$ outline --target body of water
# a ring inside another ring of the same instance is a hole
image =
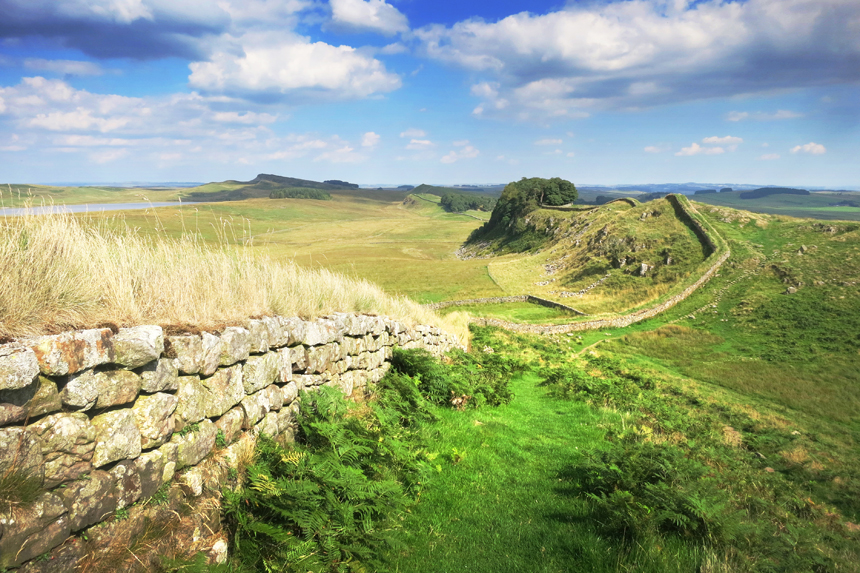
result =
[[[123,203],[101,204],[63,205],[55,205],[37,206],[30,208],[0,208],[0,216],[16,216],[26,214],[34,214],[38,215],[42,214],[59,213],[63,212],[68,213],[95,213],[107,211],[132,210],[138,210],[156,207],[178,206],[182,204],[178,202],[147,202],[145,203]]]

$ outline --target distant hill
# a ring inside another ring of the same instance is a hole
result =
[[[761,198],[773,195],[810,195],[810,191],[803,189],[798,189],[778,187],[766,187],[740,193],[739,197],[742,199],[754,199]]]
[[[457,194],[468,193],[477,193],[493,197],[500,197],[503,187],[498,186],[488,187],[466,186],[450,187],[427,185],[429,184],[422,184],[412,189],[412,193],[419,194],[423,193],[437,195],[441,197],[447,193],[453,193]]]
[[[324,182],[315,181],[269,174],[260,174],[253,179],[245,182],[230,180],[217,184],[208,184],[190,192],[186,199],[190,201],[234,201],[257,198],[277,197],[282,198],[302,198],[327,199],[331,198],[327,191],[355,191],[359,185],[337,180],[331,180]]]

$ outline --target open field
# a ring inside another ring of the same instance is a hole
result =
[[[517,302],[515,303],[483,304],[465,305],[449,307],[436,311],[443,315],[453,312],[466,312],[474,316],[497,318],[510,321],[545,324],[553,324],[570,322],[579,315],[566,311],[558,310],[527,302]]]
[[[331,201],[284,199],[259,199],[221,203],[185,204],[181,207],[126,212],[122,218],[108,215],[94,215],[94,219],[140,228],[143,233],[162,233],[174,238],[185,232],[197,233],[207,241],[245,242],[252,237],[254,249],[277,261],[292,260],[305,268],[323,268],[373,282],[389,292],[409,296],[420,302],[498,296],[503,292],[493,283],[486,270],[487,262],[482,260],[460,261],[453,255],[464,239],[480,222],[469,216],[445,213],[438,205],[422,201],[403,205],[404,194],[376,191],[371,198],[334,193]]]
[[[690,199],[698,202],[755,212],[810,218],[836,220],[851,220],[860,221],[860,207],[831,205],[847,200],[860,204],[860,192],[846,193],[814,192],[809,195],[772,195],[756,199],[740,199],[740,190],[724,193],[690,195]]]

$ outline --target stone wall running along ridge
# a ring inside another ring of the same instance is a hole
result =
[[[20,572],[73,571],[82,559],[96,555],[119,537],[120,511],[127,529],[143,528],[154,520],[150,504],[136,502],[152,497],[165,483],[179,483],[186,505],[203,504],[206,483],[221,484],[262,432],[286,444],[294,439],[298,392],[324,385],[338,386],[347,394],[377,381],[386,373],[393,347],[424,348],[437,356],[458,345],[455,338],[432,326],[407,326],[379,316],[337,314],[309,321],[296,318],[270,317],[247,321],[243,327],[228,326],[219,333],[165,335],[160,326],[86,330],[19,340],[0,347],[0,488],[8,488],[11,477],[40,484],[34,502],[15,501],[13,490],[0,490],[8,499],[0,499],[0,570],[22,566]],[[226,543],[222,537],[211,549],[221,526],[216,504],[193,514],[188,543],[226,559]]]

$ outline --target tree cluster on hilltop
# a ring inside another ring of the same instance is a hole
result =
[[[519,181],[509,183],[504,189],[492,213],[490,220],[472,233],[468,242],[490,239],[501,238],[507,235],[516,236],[525,232],[524,216],[542,206],[559,206],[573,203],[578,197],[578,192],[574,184],[566,180],[557,177],[552,179],[536,178],[523,178]]]
[[[447,212],[463,212],[469,210],[492,211],[497,202],[496,198],[473,194],[447,193],[441,197],[441,205]]]

